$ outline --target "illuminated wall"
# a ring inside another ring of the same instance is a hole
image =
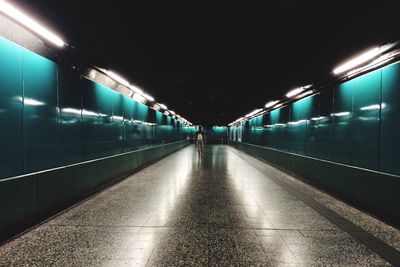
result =
[[[165,115],[99,84],[85,78],[75,71],[57,64],[43,57],[0,37],[0,119],[2,127],[0,134],[0,179],[88,160],[156,146],[186,139],[194,130]]]
[[[400,140],[397,132],[400,128],[400,63],[395,63],[329,88],[325,88],[318,94],[307,97],[243,123],[240,128],[236,127],[230,127],[230,139],[239,141],[237,137],[241,131],[243,142],[326,160],[393,174],[400,174],[400,159],[398,155],[400,148]]]

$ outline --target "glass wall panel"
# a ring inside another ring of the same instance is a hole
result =
[[[0,135],[0,140],[3,153],[0,156],[0,178],[3,178],[75,163],[167,143],[188,139],[195,131],[197,127],[186,127],[175,120],[127,97],[105,86],[87,79],[74,70],[59,65],[43,57],[4,39],[0,38],[0,118],[5,126]]]
[[[74,163],[83,160],[82,141],[83,141],[82,122],[82,92],[80,84],[80,75],[76,72],[59,66],[58,71],[58,97],[59,109],[58,126],[57,157],[58,165],[62,165]]]
[[[0,121],[3,126],[0,132],[1,151],[0,156],[0,178],[4,177],[8,177],[22,173],[22,115],[22,99],[23,93],[22,88],[22,49],[15,45],[0,37]]]
[[[337,86],[334,90],[334,103],[333,112],[331,116],[333,117],[333,134],[332,134],[334,146],[332,148],[333,157],[333,161],[348,164],[352,164],[353,136],[353,99],[354,81],[349,81],[344,83]]]
[[[30,51],[24,49],[23,56],[24,106],[24,135],[24,140],[23,144],[24,150],[24,164],[25,172],[29,172],[41,170],[57,166],[57,124],[58,120],[57,111],[57,65],[53,62]]]
[[[327,160],[333,160],[333,149],[334,145],[333,140],[333,118],[332,114],[333,114],[333,88],[329,88],[319,93],[318,116],[314,117],[314,120],[317,120],[318,124],[317,144],[318,156],[319,158]]]
[[[399,155],[400,147],[400,140],[399,136],[400,128],[400,62],[386,67],[382,71],[382,102],[381,119],[382,117],[381,126],[381,136],[380,140],[381,144],[380,165],[382,171],[400,175],[400,159]]]
[[[353,165],[378,170],[379,166],[379,142],[380,110],[380,100],[381,78],[381,70],[377,70],[354,79],[354,91],[353,95],[354,99],[354,106],[353,110],[354,114],[354,124],[353,147]]]

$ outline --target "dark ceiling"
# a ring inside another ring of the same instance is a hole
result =
[[[116,71],[195,124],[225,125],[256,108],[262,107],[269,100],[282,98],[287,91],[297,86],[312,83],[328,75],[336,64],[353,55],[372,46],[385,44],[399,39],[400,18],[394,1],[306,1],[282,0],[266,1],[159,1],[95,1],[13,0],[20,6],[62,35],[65,41],[75,47],[76,52],[98,66]]]

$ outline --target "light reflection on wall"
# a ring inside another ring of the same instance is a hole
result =
[[[297,121],[293,121],[288,123],[288,125],[298,125],[303,124],[307,122],[307,120],[301,120]]]
[[[351,115],[351,112],[345,111],[346,112],[331,113],[331,116],[336,117],[346,117]]]

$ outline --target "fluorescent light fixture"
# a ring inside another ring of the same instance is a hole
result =
[[[0,12],[1,12],[20,23],[37,34],[59,47],[64,47],[65,43],[61,38],[56,35],[22,12],[17,9],[7,2],[3,0],[0,0]]]
[[[143,94],[143,98],[144,97],[148,100],[152,102],[155,100],[153,97],[147,94]]]
[[[299,94],[303,92],[306,89],[303,87],[298,87],[300,88],[296,88],[290,91],[286,94],[286,97],[290,98]]]
[[[265,106],[265,108],[270,108],[276,105],[279,101],[280,100],[275,100],[277,101],[272,101],[268,102]]]
[[[302,98],[309,95],[313,93],[313,90],[309,90],[307,91],[306,91],[297,96],[298,100],[300,98]]]
[[[246,115],[245,117],[250,117],[260,112],[261,111],[263,110],[261,109],[257,109],[247,114]]]
[[[350,77],[355,75],[361,72],[368,71],[369,69],[376,68],[387,63],[400,54],[399,50],[396,50],[389,53],[381,55],[367,64],[353,69],[348,72],[347,71],[347,76]],[[396,43],[392,44],[390,44],[382,46],[378,49],[380,50],[381,54],[392,48],[392,47],[396,45]]]
[[[167,109],[168,109],[166,105],[162,104],[159,104],[161,108],[166,110]]]
[[[330,115],[333,116],[340,117],[349,116],[351,113],[347,111],[343,112],[335,113],[333,113]]]
[[[141,95],[137,93],[136,93],[132,96],[132,100],[133,99],[138,102],[143,103],[147,102],[146,101],[146,99]]]
[[[170,110],[169,111],[170,113],[175,115],[176,113],[174,111]]]
[[[376,47],[354,58],[333,70],[333,73],[337,75],[344,72],[352,69],[362,64],[367,62],[382,53],[381,49],[378,47]]]
[[[107,75],[111,77],[111,78],[119,83],[120,83],[129,88],[130,88],[130,85],[128,81],[117,74],[111,71],[106,71]]]
[[[140,95],[144,94],[142,90],[136,86],[135,86],[131,84],[130,84],[129,88],[135,93],[142,94]]]
[[[90,79],[94,80],[96,77],[97,71],[93,69],[91,70],[90,71],[88,75],[89,79]]]
[[[155,103],[152,107],[154,107],[152,108],[158,111],[162,108],[159,106],[159,105]]]

